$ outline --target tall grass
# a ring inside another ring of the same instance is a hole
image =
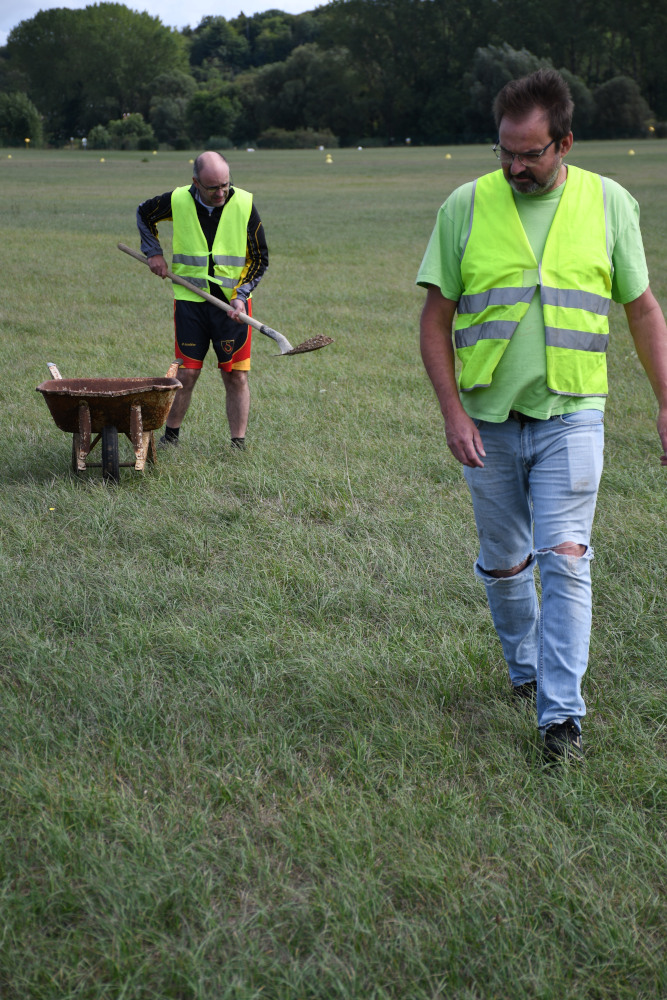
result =
[[[419,362],[415,333],[423,293],[412,285],[438,206],[455,185],[495,165],[488,149],[336,150],[332,153],[235,153],[231,158],[235,183],[253,190],[271,245],[271,267],[255,298],[255,315],[296,342],[320,332],[335,337],[333,346],[310,355],[280,359],[272,342],[255,333],[249,451],[230,451],[220,379],[209,358],[176,449],[143,475],[123,468],[118,488],[106,488],[98,470],[72,476],[69,437],[56,429],[36,388],[52,359],[65,376],[163,374],[172,358],[171,289],[116,249],[118,240],[137,246],[133,215],[139,200],[188,181],[190,154],[16,152],[0,161],[3,252],[0,490],[2,819],[0,842],[0,994],[4,1000],[89,998],[430,1000],[443,997],[621,1000],[667,996],[665,880],[666,786],[665,482],[654,425],[655,404],[618,308],[614,310],[605,469],[595,529],[593,643],[585,689],[587,764],[582,773],[542,771],[534,717],[511,706],[500,649],[471,569],[477,546],[467,490],[445,446],[437,406]],[[612,175],[639,197],[653,288],[665,303],[666,145],[646,142],[578,145],[573,161]]]

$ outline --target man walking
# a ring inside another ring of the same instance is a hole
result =
[[[173,220],[173,272],[230,305],[233,313],[227,313],[178,284],[174,284],[175,357],[183,359],[178,376],[184,387],[175,397],[160,444],[178,444],[179,431],[210,344],[214,347],[226,392],[226,411],[233,447],[244,449],[250,402],[248,379],[251,348],[251,328],[240,319],[243,313],[251,315],[250,296],[268,267],[268,252],[262,224],[251,193],[232,186],[228,161],[217,152],[208,151],[199,155],[194,163],[192,183],[143,202],[137,209],[137,223],[141,237],[141,250],[146,254],[151,271],[163,279],[168,269],[158,238],[158,223]]]
[[[494,149],[501,168],[455,190],[441,209],[416,281],[428,290],[421,320],[421,356],[440,403],[449,448],[461,465],[471,493],[480,546],[475,572],[484,585],[516,700],[535,702],[547,760],[583,758],[581,721],[586,711],[580,685],[587,666],[591,625],[590,536],[602,464],[609,306],[612,299],[623,304],[638,355],[659,402],[657,429],[667,465],[667,326],[649,286],[636,201],[617,183],[564,162],[573,142],[571,127],[573,105],[567,84],[555,70],[542,70],[507,84],[493,102],[498,139]],[[539,567],[542,591],[540,609],[534,579],[535,563]],[[457,385],[455,355],[461,366]]]

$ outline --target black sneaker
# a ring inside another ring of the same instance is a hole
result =
[[[584,756],[583,743],[581,733],[572,719],[568,718],[565,722],[552,724],[547,726],[544,734],[543,753],[546,762],[551,763],[561,760],[576,762],[583,762]]]
[[[245,437],[231,437],[231,445],[232,449],[240,450],[245,451],[246,447]]]
[[[512,697],[515,704],[526,704],[535,705],[537,696],[537,682],[534,680],[522,684],[513,686],[512,689]]]
[[[167,426],[165,428],[165,432],[159,440],[158,446],[163,448],[169,446],[178,446],[179,442],[179,436],[180,428],[174,429]]]

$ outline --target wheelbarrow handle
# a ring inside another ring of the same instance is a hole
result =
[[[186,279],[167,270],[166,275],[173,283],[181,285],[225,312],[230,313],[235,312],[227,303],[192,284]],[[261,323],[254,318],[244,313],[240,313],[241,320],[272,339],[279,345],[281,355],[293,351],[292,344],[279,332]],[[148,266],[148,260],[145,255],[133,249],[122,243],[118,243],[118,249],[133,257]]]

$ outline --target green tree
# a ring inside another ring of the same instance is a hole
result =
[[[667,31],[667,3],[663,0],[637,0],[630,9],[625,0],[562,0],[557,4],[546,4],[541,0],[479,0],[476,10],[476,31],[482,29],[484,36],[483,46],[500,46],[507,42],[516,50],[524,49],[579,78],[590,91],[620,74],[635,80],[644,96],[660,115],[667,113],[667,62],[664,57],[663,40]]]
[[[441,140],[456,134],[461,125],[463,104],[461,78],[481,35],[475,14],[466,0],[450,0],[446,3],[420,0],[335,0],[323,9],[318,42],[322,47],[346,47],[359,82],[358,96],[359,126],[362,135],[403,142],[406,137],[421,141]]]
[[[596,110],[593,95],[582,79],[565,68],[560,68],[561,74],[568,84],[574,103],[573,130],[575,137],[583,139],[591,137],[594,133]]]
[[[32,146],[39,146],[42,141],[42,128],[40,116],[37,109],[24,92],[14,92],[12,93],[0,93],[0,145],[9,146],[24,146],[26,138],[30,140]]]
[[[596,133],[602,137],[638,137],[647,134],[648,122],[653,117],[653,113],[642,95],[638,84],[628,77],[618,76],[602,84],[593,91],[596,110]]]
[[[187,148],[191,128],[188,119],[188,100],[184,98],[158,98],[151,103],[150,110],[150,121],[156,137],[159,141],[178,148]]]
[[[89,149],[103,150],[112,148],[112,140],[108,129],[99,123],[89,131],[87,138],[87,145]]]
[[[328,129],[345,144],[363,133],[363,119],[368,116],[359,96],[361,84],[345,49],[322,50],[315,44],[311,43],[294,49],[286,61],[262,67],[254,73],[237,79],[237,91],[243,107],[243,114],[239,120],[239,127],[245,130],[244,137],[237,134],[239,140],[264,133],[269,129],[277,129],[290,132],[308,130],[319,132]]]
[[[208,91],[196,91],[188,103],[187,116],[189,134],[192,140],[197,144],[205,143],[210,136],[228,137],[233,133],[235,124],[240,111],[240,107],[231,88],[222,89],[216,93]]]
[[[135,148],[148,149],[155,145],[155,136],[151,125],[145,121],[140,113],[126,114],[119,119],[109,121],[107,127],[111,140],[112,148],[121,149],[131,149]]]
[[[189,137],[188,104],[196,89],[196,83],[191,74],[178,71],[160,74],[151,86],[151,98],[149,112],[149,119],[158,140],[178,148],[184,148],[188,145]]]
[[[152,82],[168,65],[171,70],[187,69],[186,42],[179,33],[163,26],[158,18],[130,10],[122,4],[104,2],[78,10],[59,8],[41,11],[33,18],[23,21],[9,33],[5,56],[15,69],[26,74],[30,81],[28,95],[44,112],[46,129],[55,140],[86,133],[93,125],[128,112],[148,115]]]
[[[257,64],[262,65],[285,61],[294,47],[292,28],[289,17],[279,12],[269,12],[262,21],[261,29],[254,42],[254,58]]]
[[[549,66],[548,61],[540,59],[526,49],[516,50],[506,42],[498,46],[490,45],[476,50],[471,70],[464,76],[464,84],[469,94],[469,104],[467,110],[468,133],[467,138],[482,139],[493,139],[495,135],[495,126],[492,110],[493,100],[500,89],[511,80],[528,74],[543,66]]]
[[[476,51],[471,70],[464,78],[465,85],[468,89],[470,102],[466,114],[468,126],[467,137],[489,139],[495,136],[495,125],[492,113],[493,100],[500,89],[509,81],[529,74],[542,67],[551,67],[549,60],[540,58],[526,49],[515,50],[507,42],[499,46],[489,45]],[[595,112],[593,96],[582,79],[563,67],[560,71],[567,82],[575,105],[573,128],[579,138],[585,138],[591,134]]]
[[[177,69],[160,73],[151,83],[150,88],[151,100],[162,98],[181,98],[190,99],[197,88],[196,82],[190,73]]]
[[[191,36],[190,62],[192,66],[215,65],[231,74],[244,70],[250,65],[250,45],[248,39],[222,16],[210,16],[203,19]]]
[[[0,47],[0,92],[6,93],[17,92],[27,93],[30,85],[30,80],[28,76],[13,65],[10,60],[6,57],[6,49]]]
[[[249,66],[261,66],[286,60],[292,50],[299,46],[316,40],[319,34],[321,22],[319,11],[310,12],[298,15],[292,15],[276,9],[271,9],[248,17],[243,14],[229,22],[239,36],[246,39],[249,47]]]

